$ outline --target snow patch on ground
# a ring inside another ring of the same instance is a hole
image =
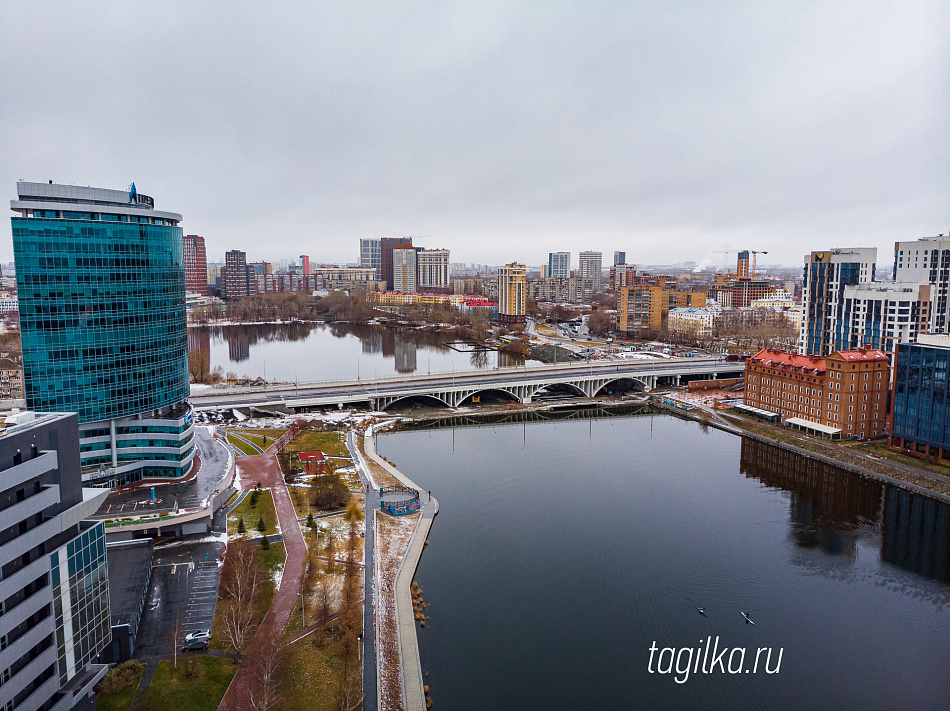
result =
[[[213,532],[198,538],[188,538],[154,546],[156,550],[162,550],[183,545],[191,545],[197,543],[207,543],[214,542],[227,543],[228,537],[226,533],[219,533]]]
[[[196,395],[206,393],[212,390],[213,386],[205,384],[193,383],[190,386],[190,395]]]
[[[239,421],[244,421],[248,419],[247,416],[243,415],[241,412],[236,409],[232,409],[231,411],[235,419]]]

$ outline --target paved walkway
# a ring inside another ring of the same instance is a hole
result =
[[[364,702],[363,711],[376,711],[378,707],[378,685],[375,626],[375,537],[375,513],[379,506],[379,495],[374,483],[368,478],[365,466],[356,443],[356,433],[352,430],[347,433],[347,446],[362,482],[367,488],[365,499],[364,540],[363,653],[362,686]]]
[[[426,707],[423,675],[419,653],[417,633],[411,599],[411,585],[433,520],[439,509],[438,501],[429,492],[425,492],[404,474],[376,454],[373,439],[368,437],[364,441],[366,454],[378,465],[405,485],[419,491],[422,504],[420,519],[413,534],[397,575],[394,596],[402,678],[403,707],[407,711],[425,711]]]
[[[306,546],[289,493],[277,462],[276,453],[273,444],[263,455],[239,457],[237,465],[241,470],[240,479],[243,487],[247,489],[253,488],[259,480],[262,487],[270,487],[282,533],[286,556],[281,582],[271,606],[260,626],[245,658],[230,685],[219,707],[219,711],[245,711],[251,708],[251,691],[260,661],[260,653],[269,647],[265,642],[282,640],[284,632],[295,607],[301,585]]]

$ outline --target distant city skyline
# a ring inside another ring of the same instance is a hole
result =
[[[0,179],[10,200],[17,179],[124,189],[132,183],[181,211],[185,232],[204,236],[212,262],[231,249],[244,250],[250,260],[310,257],[316,263],[359,263],[359,239],[414,236],[418,243],[449,248],[456,262],[543,264],[551,251],[624,251],[632,264],[660,264],[712,260],[721,248],[769,251],[765,264],[798,266],[812,249],[830,245],[874,247],[884,256],[895,243],[950,232],[946,77],[950,75],[950,5],[940,1],[863,3],[854,0],[829,5],[612,3],[512,4],[497,3],[268,5],[253,2],[228,7],[226,24],[214,5],[174,2],[152,7],[100,1],[91,6],[27,3],[6,7],[0,88],[5,130],[0,137]],[[10,233],[0,241],[0,262],[13,259]]]

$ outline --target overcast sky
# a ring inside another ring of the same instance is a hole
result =
[[[184,233],[204,235],[211,260],[234,248],[246,250],[251,261],[309,256],[316,262],[358,262],[358,238],[413,235],[422,246],[451,248],[453,262],[540,264],[553,251],[602,250],[605,263],[621,248],[631,264],[735,259],[712,250],[748,248],[770,252],[759,263],[800,265],[804,252],[836,246],[877,246],[880,262],[888,262],[894,241],[950,232],[950,2],[930,2],[590,2],[299,2],[0,2],[0,184],[7,199],[15,199],[17,179],[125,189],[132,181],[162,209],[182,213]],[[13,259],[8,225],[0,242],[0,261]]]

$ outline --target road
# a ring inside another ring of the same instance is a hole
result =
[[[158,507],[164,510],[174,508],[176,502],[180,508],[200,507],[220,485],[228,471],[229,453],[225,445],[213,438],[210,427],[195,426],[195,443],[201,463],[197,476],[193,480],[182,483],[170,483],[154,487],[156,498],[161,500]],[[113,513],[117,510],[135,510],[150,500],[150,491],[144,487],[129,491],[121,491],[110,494],[98,513],[102,514]]]
[[[302,384],[298,386],[279,386],[257,389],[246,389],[238,393],[209,393],[192,396],[190,400],[197,409],[208,409],[217,407],[292,403],[306,407],[306,399],[321,401],[313,404],[326,404],[322,401],[356,402],[414,391],[421,393],[444,388],[485,388],[530,382],[537,383],[546,382],[555,383],[586,376],[641,377],[648,376],[669,377],[690,375],[739,374],[745,371],[743,362],[727,362],[719,358],[705,358],[698,357],[655,360],[614,360],[552,365],[446,374],[402,376],[365,380]]]

